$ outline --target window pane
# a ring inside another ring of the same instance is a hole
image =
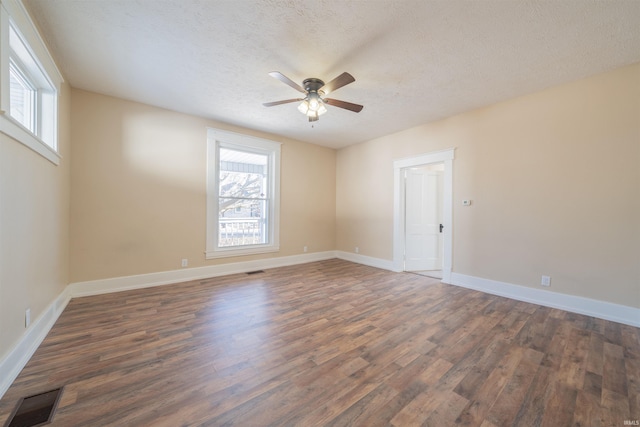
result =
[[[220,151],[220,160],[219,195],[223,197],[254,198],[268,198],[267,189],[268,156],[266,155],[221,148]]]
[[[10,115],[21,124],[35,134],[34,119],[35,115],[34,112],[35,104],[34,99],[35,95],[35,91],[20,71],[12,63],[10,66]]]
[[[219,224],[218,247],[226,247],[263,244],[268,243],[267,222],[267,201],[256,199],[239,199],[219,198]]]
[[[219,194],[223,197],[246,198],[266,198],[266,176],[258,174],[221,171],[219,183],[220,189]]]

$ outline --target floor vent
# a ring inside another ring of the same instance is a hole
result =
[[[254,271],[248,272],[245,274],[250,275],[262,273],[264,273],[264,270],[258,270]]]
[[[51,422],[57,407],[60,396],[61,396],[62,388],[49,391],[28,397],[21,398],[4,427],[34,427],[48,424]]]

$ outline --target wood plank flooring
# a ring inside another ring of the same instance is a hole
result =
[[[340,260],[326,261],[274,269],[253,275],[243,274],[72,300],[24,370],[0,401],[0,426],[4,423],[20,397],[65,386],[53,424],[57,426],[427,426],[623,426],[640,421],[640,330],[629,326],[516,301],[439,283],[434,279],[407,273],[394,273]]]

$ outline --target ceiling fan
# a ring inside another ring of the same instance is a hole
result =
[[[349,110],[357,113],[364,109],[362,105],[324,97],[330,93],[342,87],[355,81],[354,77],[346,72],[343,73],[326,84],[321,80],[317,78],[308,78],[303,81],[301,86],[277,71],[273,71],[268,74],[304,94],[305,97],[265,103],[263,105],[268,107],[295,102],[300,102],[298,110],[308,117],[309,122],[313,122],[319,120],[319,116],[327,112],[325,104]]]

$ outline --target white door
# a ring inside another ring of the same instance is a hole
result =
[[[441,226],[443,214],[442,202],[443,194],[443,176],[442,165],[430,165],[420,168],[410,168],[405,170],[405,271],[442,270],[442,263],[443,243]]]

